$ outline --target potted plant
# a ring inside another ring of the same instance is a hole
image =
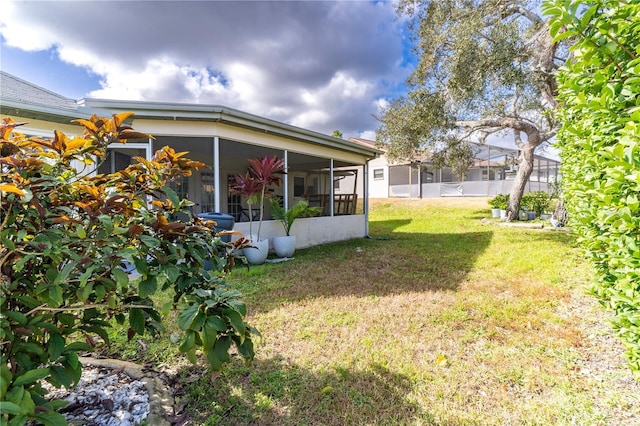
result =
[[[291,257],[295,251],[296,245],[296,236],[290,234],[291,228],[295,220],[300,217],[309,217],[314,216],[320,213],[322,209],[321,207],[310,207],[307,200],[302,199],[297,202],[290,208],[286,209],[280,204],[280,200],[271,198],[271,211],[273,218],[280,221],[285,231],[286,236],[277,236],[272,238],[273,247],[277,256],[284,258]]]
[[[498,194],[493,198],[488,201],[488,202],[492,208],[492,217],[497,218],[502,218],[506,214],[506,209],[508,205],[509,194]],[[502,213],[503,210],[505,213]]]
[[[239,194],[243,196],[249,209],[249,235],[252,235],[252,222],[253,214],[251,214],[252,210],[252,206],[258,202],[258,197],[260,190],[257,180],[254,179],[248,171],[245,175],[235,175],[235,181],[230,188],[230,192],[233,194]]]
[[[519,220],[531,220],[535,219],[535,213],[532,208],[533,202],[533,197],[532,193],[526,193],[522,195],[520,205]]]
[[[535,212],[535,216],[542,218],[543,214],[549,210],[551,203],[550,197],[548,193],[540,190],[529,193],[531,198],[530,205],[530,209]]]
[[[230,189],[233,193],[245,195],[250,213],[254,204],[258,203],[259,207],[259,214],[257,234],[253,234],[252,221],[252,213],[249,214],[250,229],[249,236],[251,240],[251,246],[244,248],[243,253],[249,263],[254,264],[263,264],[268,254],[269,243],[268,239],[261,239],[261,227],[264,217],[264,202],[268,188],[272,185],[278,186],[281,181],[280,174],[284,173],[284,160],[280,159],[276,156],[266,156],[262,158],[248,159],[249,165],[248,170],[245,175],[236,175],[235,182]]]

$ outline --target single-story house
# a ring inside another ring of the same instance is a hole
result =
[[[150,159],[156,150],[167,145],[179,152],[188,151],[188,158],[206,163],[206,168],[199,170],[189,177],[172,184],[177,193],[195,203],[192,213],[217,212],[232,215],[235,220],[235,230],[249,234],[248,218],[251,214],[242,196],[229,192],[236,174],[244,174],[247,169],[247,159],[268,156],[277,156],[285,160],[287,173],[282,185],[273,189],[272,196],[280,197],[286,208],[302,197],[323,208],[321,216],[297,220],[292,231],[297,236],[297,249],[323,243],[368,236],[367,174],[369,161],[382,153],[374,147],[337,138],[219,105],[192,104],[93,99],[70,99],[4,72],[0,72],[0,114],[28,123],[19,129],[27,135],[52,136],[54,128],[70,135],[80,134],[84,129],[71,122],[78,118],[88,118],[93,114],[108,117],[115,113],[130,111],[135,113],[131,123],[135,130],[149,134],[156,138],[139,143],[115,144],[109,147],[109,156],[97,172],[113,172],[130,164],[134,155]],[[270,220],[268,206],[261,234],[267,237],[285,235],[280,222]],[[351,189],[347,192],[340,190],[347,181]]]
[[[455,176],[450,167],[437,168],[427,159],[395,164],[390,163],[384,153],[369,162],[368,192],[369,198],[433,198],[451,196],[477,196],[490,197],[504,193],[510,193],[517,170],[517,161],[519,154],[517,149],[484,144],[473,143],[474,163],[467,171],[463,181]],[[553,189],[549,187],[559,180],[560,161],[537,154],[534,157],[534,167],[524,192],[543,190],[549,193]],[[350,137],[350,141],[366,146],[376,147],[375,141]]]

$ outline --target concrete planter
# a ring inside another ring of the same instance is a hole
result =
[[[259,265],[265,263],[269,250],[269,240],[265,239],[257,242],[255,239],[249,244],[254,247],[247,247],[243,249],[243,254],[246,258],[249,263],[253,265]]]
[[[283,258],[291,257],[294,253],[296,248],[296,237],[292,235],[290,236],[283,236],[273,237],[272,240],[273,249],[278,257]]]

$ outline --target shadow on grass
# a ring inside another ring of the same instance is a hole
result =
[[[576,235],[567,228],[561,228],[555,229],[547,222],[526,222],[516,221],[509,224],[502,223],[496,227],[508,233],[510,240],[515,243],[522,244],[543,242],[573,246],[577,246],[576,241]],[[534,225],[544,225],[544,228],[528,228],[521,226],[529,224]]]
[[[465,218],[473,220],[478,220],[487,219],[492,217],[490,208],[485,209],[477,210],[476,210],[471,213],[473,214],[469,216],[465,216]]]
[[[193,416],[194,424],[219,425],[292,425],[317,424],[328,425],[397,424],[413,424],[420,420],[430,423],[434,421],[428,413],[423,413],[417,404],[407,401],[406,397],[411,391],[411,380],[407,377],[390,372],[385,367],[373,365],[366,371],[356,371],[339,367],[325,371],[315,371],[290,364],[281,359],[274,358],[263,360],[256,360],[251,368],[235,360],[212,385],[207,374],[195,382],[184,385],[184,390],[190,401],[184,410]]]
[[[441,291],[455,291],[473,267],[476,260],[489,246],[493,232],[480,232],[427,234],[423,233],[394,233],[387,239],[358,239],[314,247],[296,252],[295,260],[278,264],[266,265],[233,275],[229,281],[243,293],[253,312],[266,312],[285,303],[322,297],[359,296],[381,296],[410,292]]]
[[[399,220],[395,220],[377,221],[375,224],[376,234],[382,236],[388,236],[396,230],[396,229],[410,224],[413,221],[410,219],[403,219]]]
[[[536,234],[533,238],[539,241],[547,241],[549,242],[566,244],[572,246],[577,246],[576,237],[572,232],[567,231],[563,230],[556,230],[546,229],[536,233]]]

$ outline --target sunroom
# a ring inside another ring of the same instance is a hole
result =
[[[245,173],[248,165],[247,159],[274,156],[284,159],[286,171],[281,185],[270,188],[269,196],[279,198],[285,209],[304,197],[311,205],[323,208],[319,216],[297,220],[294,230],[297,237],[297,249],[322,243],[366,236],[368,232],[367,226],[366,177],[368,160],[377,155],[377,151],[353,143],[223,107],[206,107],[191,105],[143,104],[131,102],[122,102],[115,105],[109,100],[109,111],[135,111],[133,128],[154,135],[145,149],[145,155],[167,145],[180,152],[187,151],[189,158],[203,163],[207,166],[181,181],[172,183],[178,195],[193,201],[192,213],[217,212],[229,214],[235,219],[235,230],[248,234],[250,219],[257,220],[259,206],[253,205],[251,210],[242,195],[233,193],[230,189],[236,175]],[[280,223],[271,220],[269,204],[265,203],[265,221],[262,226],[262,235],[268,237],[284,235]],[[127,157],[142,154],[142,147],[125,146],[112,146],[114,168]],[[105,101],[85,100],[84,104],[94,109],[103,109]]]
[[[73,101],[3,73],[2,85],[12,84],[13,88],[2,92],[2,113],[20,121],[28,121],[23,132],[50,136],[55,128],[73,136],[81,131],[80,127],[68,123],[77,118],[87,118],[92,114],[107,116],[126,111],[135,112],[131,125],[138,131],[154,135],[153,139],[124,145],[116,144],[109,147],[109,157],[101,167],[101,173],[125,168],[137,156],[149,159],[156,150],[167,145],[179,152],[187,150],[190,159],[199,161],[207,165],[190,176],[172,184],[177,193],[193,202],[192,213],[215,212],[230,214],[235,220],[234,230],[249,234],[249,217],[256,218],[257,213],[255,204],[251,211],[241,195],[231,193],[230,186],[237,174],[244,174],[248,165],[247,159],[274,155],[285,160],[286,173],[280,186],[271,188],[269,196],[279,198],[285,208],[302,198],[323,209],[318,217],[298,219],[292,231],[297,237],[297,249],[324,243],[368,236],[367,185],[368,161],[381,153],[376,149],[225,107],[208,105],[87,99]],[[265,220],[262,226],[262,235],[268,238],[285,234],[280,223],[270,219],[269,204],[265,202]]]

